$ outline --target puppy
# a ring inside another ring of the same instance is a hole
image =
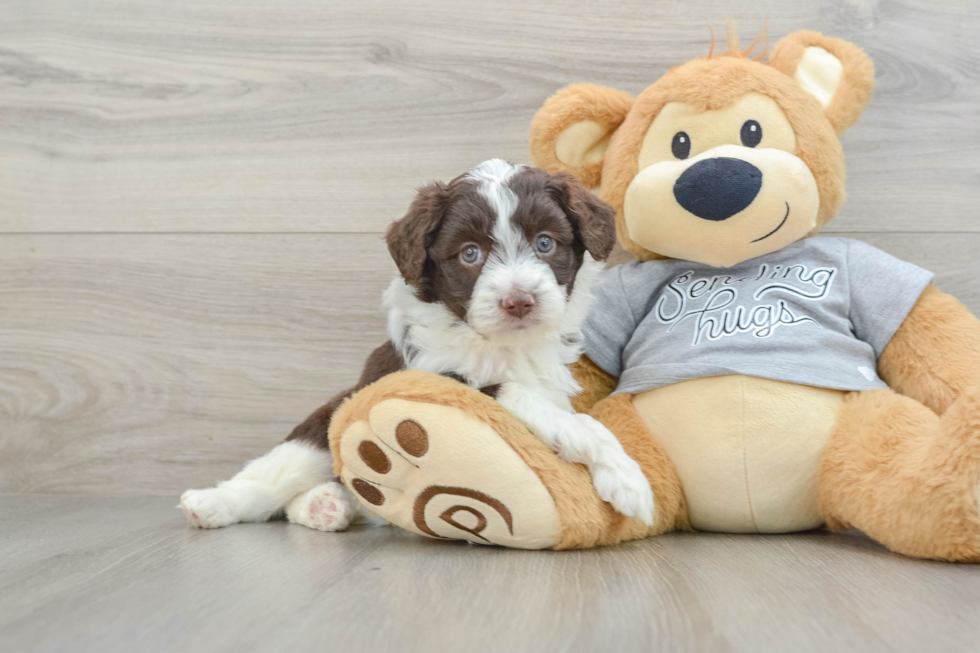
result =
[[[390,226],[385,239],[400,273],[384,294],[390,340],[370,354],[358,384],[331,399],[292,432],[285,442],[247,466],[233,478],[207,490],[187,490],[180,504],[192,525],[208,529],[245,521],[264,521],[284,511],[289,521],[325,531],[344,530],[353,516],[353,497],[334,479],[327,437],[331,415],[347,397],[387,374],[404,369],[417,369],[450,376],[494,397],[543,442],[568,461],[587,465],[599,496],[623,514],[652,524],[655,501],[648,481],[611,432],[590,416],[574,412],[569,399],[581,390],[568,368],[582,353],[581,327],[591,299],[591,289],[615,241],[614,211],[566,174],[549,175],[541,170],[494,159],[481,164],[447,184],[434,183],[420,189],[406,216]]]

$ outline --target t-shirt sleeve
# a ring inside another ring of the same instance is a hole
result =
[[[850,294],[850,317],[856,337],[872,346],[876,356],[879,357],[926,287],[932,280],[934,275],[930,272],[912,264],[900,260],[874,247],[859,241],[848,241],[848,274]]]
[[[618,377],[622,374],[622,352],[636,328],[635,318],[628,301],[622,276],[624,266],[617,266],[604,272],[601,281],[593,292],[595,298],[583,327],[585,352],[594,363],[611,375]]]

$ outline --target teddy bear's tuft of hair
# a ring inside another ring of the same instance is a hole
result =
[[[714,57],[735,57],[760,61],[768,54],[769,50],[768,19],[764,24],[763,29],[747,49],[741,51],[736,24],[730,18],[726,23],[726,43],[728,51],[714,55],[716,40],[713,29],[709,26],[711,41],[709,52],[705,58],[710,59]],[[764,45],[762,52],[754,57],[749,57],[763,39]]]

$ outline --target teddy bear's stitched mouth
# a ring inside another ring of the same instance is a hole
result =
[[[790,207],[787,201],[786,204],[786,212],[784,217],[777,227],[765,235],[750,242],[755,243],[763,240],[771,236],[781,229],[784,225],[788,218],[790,211]]]

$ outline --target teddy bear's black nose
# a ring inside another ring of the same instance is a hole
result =
[[[704,159],[691,166],[676,181],[674,187],[674,195],[678,203],[686,210],[703,219],[715,221],[725,220],[743,210],[751,204],[759,192],[762,182],[762,172],[752,164],[741,159],[729,157]]]

